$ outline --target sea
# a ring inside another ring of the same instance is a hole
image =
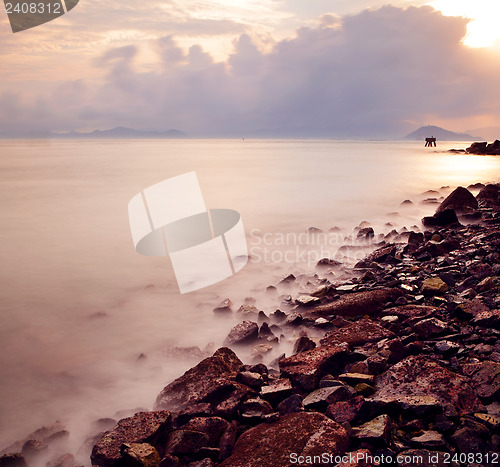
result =
[[[451,148],[466,148],[467,142],[442,142],[435,148],[425,148],[423,142],[387,141],[188,139],[178,140],[4,140],[0,141],[0,209],[1,219],[0,270],[0,451],[35,430],[60,420],[70,432],[67,449],[84,465],[89,465],[87,438],[95,432],[95,421],[104,418],[118,419],[137,410],[152,410],[157,393],[167,384],[220,346],[231,328],[239,321],[237,315],[218,317],[211,310],[228,297],[236,310],[250,297],[256,300],[255,306],[268,314],[277,308],[280,297],[269,294],[268,286],[278,284],[285,275],[314,272],[317,259],[334,256],[348,263],[356,262],[356,257],[339,255],[341,245],[352,243],[358,226],[373,225],[377,241],[393,229],[421,229],[420,217],[434,213],[438,202],[457,186],[500,181],[500,157],[463,155],[446,152]],[[206,207],[239,211],[246,235],[249,262],[240,272],[212,285],[181,295],[170,257],[142,256],[135,251],[128,216],[128,202],[139,192],[164,180],[195,171]],[[267,355],[269,359],[290,351],[293,343],[283,343]],[[318,240],[311,232],[326,234]]]

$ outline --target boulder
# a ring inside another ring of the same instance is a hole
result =
[[[104,433],[93,447],[91,455],[92,466],[109,467],[118,466],[122,460],[120,448],[125,443],[150,443],[154,445],[162,442],[166,436],[170,428],[172,417],[169,411],[158,411],[154,412],[140,412],[131,417],[120,420],[113,430]]]
[[[485,398],[498,398],[500,395],[500,363],[491,361],[486,361],[478,363],[472,363],[463,365],[462,370],[463,374],[471,380],[479,396]]]
[[[258,338],[259,328],[256,322],[247,321],[243,321],[232,328],[225,340],[224,343],[225,346],[238,345],[248,343],[253,341]]]
[[[453,209],[457,213],[464,213],[472,211],[478,209],[478,201],[470,191],[465,188],[460,186],[455,189],[440,205],[437,209],[435,213],[440,213],[449,208]]]
[[[455,211],[451,208],[447,208],[442,211],[438,213],[436,213],[432,216],[424,217],[422,220],[423,225],[426,227],[440,227],[449,226],[454,224],[459,225],[459,221]]]
[[[500,207],[500,185],[496,184],[490,184],[481,189],[481,190],[477,196],[477,200],[484,204],[488,206],[495,207]]]
[[[218,447],[222,436],[227,429],[229,425],[227,421],[220,417],[194,417],[189,422],[182,426],[182,429],[204,433],[208,438],[208,446],[213,447]]]
[[[208,446],[209,442],[208,436],[204,433],[192,430],[188,430],[183,428],[171,432],[164,449],[166,454],[170,454],[174,456],[187,455],[196,453],[200,448]]]
[[[414,330],[420,337],[425,338],[429,338],[443,334],[450,330],[449,326],[444,322],[434,317],[432,317],[419,321],[415,322],[412,326]]]
[[[343,454],[348,446],[349,438],[344,428],[320,413],[313,413],[300,412],[283,416],[277,422],[266,424],[261,424],[244,432],[237,441],[231,456],[219,465],[223,467],[241,467],[286,466],[291,464],[308,465],[313,464],[313,456],[321,456],[324,452],[334,456]]]
[[[268,385],[262,387],[260,393],[262,398],[274,404],[292,395],[292,385],[290,380],[286,378],[281,378],[276,380],[271,381]]]
[[[192,368],[187,371],[181,376],[165,387],[157,397],[155,405],[156,410],[169,408],[170,410],[177,411],[186,409],[195,404],[202,402],[218,388],[234,379],[243,366],[242,362],[238,358],[233,351],[227,348],[221,348],[216,351],[212,357],[208,357]]]
[[[303,313],[304,318],[316,319],[320,317],[343,316],[350,316],[373,315],[380,311],[385,304],[398,298],[404,294],[401,290],[392,288],[383,288],[381,289],[350,293],[343,295],[338,299],[327,304],[316,307]]]
[[[282,377],[289,378],[292,383],[299,386],[305,391],[310,392],[316,388],[321,377],[329,373],[339,374],[350,358],[350,354],[346,345],[323,345],[314,349],[291,356],[280,360],[279,365]]]
[[[373,263],[382,263],[386,260],[388,256],[393,256],[396,251],[396,244],[390,244],[377,249],[368,255],[362,260],[355,264],[355,268],[368,268]]]
[[[346,422],[352,424],[365,417],[368,411],[365,399],[361,396],[357,396],[348,400],[336,402],[328,406],[326,411],[326,415],[333,420],[341,424]]]
[[[419,405],[423,408],[436,406],[441,408],[446,413],[452,413],[465,414],[472,413],[482,406],[474,390],[466,378],[451,371],[425,356],[409,356],[376,378],[376,392],[372,398],[385,403],[395,401],[404,408],[412,409],[418,411]]]
[[[364,345],[365,343],[377,342],[383,339],[390,338],[394,338],[395,334],[391,331],[383,327],[369,319],[359,319],[361,320],[349,324],[346,326],[335,331],[329,333],[320,341],[322,345],[337,345],[345,343],[351,348]]]

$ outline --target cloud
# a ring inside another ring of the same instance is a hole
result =
[[[322,21],[318,26],[298,29],[295,37],[278,42],[270,53],[263,53],[246,33],[240,35],[227,62],[217,62],[199,46],[192,46],[187,52],[181,49],[171,35],[152,41],[156,65],[145,72],[135,65],[141,50],[136,46],[112,48],[95,60],[95,66],[104,77],[101,83],[75,81],[64,87],[63,98],[37,100],[36,106],[9,92],[0,97],[10,107],[8,114],[17,115],[15,126],[22,120],[36,126],[35,112],[40,115],[45,105],[44,124],[50,122],[54,129],[105,128],[121,125],[147,129],[177,128],[193,135],[246,136],[257,130],[269,135],[339,137],[396,137],[404,134],[406,120],[430,122],[430,118],[443,120],[498,113],[500,100],[496,84],[500,62],[484,52],[466,48],[461,43],[468,23],[462,18],[444,17],[430,7],[412,7],[405,9],[387,6],[379,9]],[[13,126],[3,111],[0,122],[5,126]]]

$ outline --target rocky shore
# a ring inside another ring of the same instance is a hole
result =
[[[218,314],[240,313],[243,321],[231,330],[223,346],[164,388],[158,396],[153,411],[143,411],[122,419],[92,438],[91,465],[102,467],[134,466],[249,467],[276,467],[292,465],[369,466],[383,465],[412,466],[500,466],[500,247],[500,185],[483,185],[476,197],[467,188],[458,187],[438,207],[435,214],[422,220],[427,230],[397,232],[378,243],[375,250],[349,270],[329,257],[320,261],[314,274],[296,277],[291,275],[268,290],[276,300],[276,311],[267,316],[251,299],[235,312],[229,298],[213,311]],[[0,458],[0,467],[29,465],[53,441],[68,435],[62,427],[26,439]],[[267,365],[262,363],[267,352],[289,336],[297,336],[292,354],[281,356]],[[71,454],[60,453],[48,467],[73,467],[77,464]],[[252,347],[252,361],[242,362],[234,352]],[[372,230],[361,233],[373,237]]]
[[[476,155],[500,155],[500,140],[496,140],[492,143],[482,142],[474,142],[469,148],[459,150],[455,149],[450,150],[449,152],[460,153],[464,153]]]

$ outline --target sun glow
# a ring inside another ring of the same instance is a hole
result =
[[[500,40],[500,29],[498,26],[498,19],[500,16],[500,2],[497,0],[434,0],[428,3],[447,16],[463,16],[471,19],[467,28],[467,34],[463,41],[466,46],[479,48],[492,46],[495,42]]]

